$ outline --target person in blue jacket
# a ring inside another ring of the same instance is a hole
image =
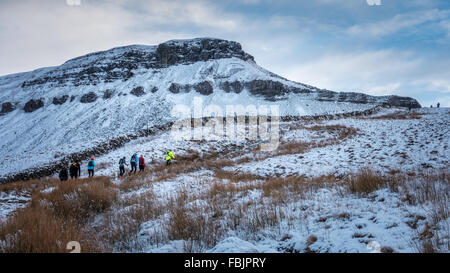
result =
[[[135,153],[131,156],[130,163],[131,167],[130,174],[134,171],[134,173],[136,173],[138,161],[138,157],[136,153]]]
[[[88,163],[88,169],[89,177],[93,177],[94,175],[95,163],[94,158],[91,158],[89,162]]]

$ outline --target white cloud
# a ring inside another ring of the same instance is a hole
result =
[[[139,8],[138,12],[134,13],[138,20],[142,20],[142,23],[159,25],[162,24],[170,24],[171,26],[184,25],[190,25],[215,28],[224,31],[233,30],[238,26],[241,19],[237,15],[225,13],[220,7],[210,2],[202,0],[185,1],[179,0],[164,1],[162,0],[151,0],[149,1],[143,1],[135,8]],[[122,1],[124,6],[127,1]]]
[[[375,22],[367,24],[357,24],[350,27],[346,30],[346,33],[353,36],[363,36],[378,37],[387,35],[392,34],[403,29],[412,27],[428,22],[438,22],[441,20],[443,20],[450,15],[450,11],[433,9],[431,10],[421,11],[395,15],[395,16],[389,19]]]
[[[399,73],[406,74],[419,64],[417,61],[413,61],[407,54],[387,50],[381,51],[355,53],[329,53],[313,61],[294,66],[286,72],[288,77],[297,80],[306,82],[323,88],[334,89],[338,88],[343,89],[359,90],[368,89],[379,84],[374,84],[386,75],[399,74]]]
[[[68,59],[95,51],[103,50],[118,46],[138,43],[143,44],[156,44],[173,38],[192,38],[196,31],[190,30],[185,30],[187,26],[203,29],[210,33],[225,33],[235,31],[238,26],[242,25],[240,16],[225,13],[217,5],[201,0],[187,2],[182,0],[168,1],[159,0],[143,1],[134,1],[132,6],[129,1],[119,0],[104,2],[82,0],[80,6],[71,6],[62,1],[43,0],[39,1],[24,0],[24,1],[8,1],[0,3],[0,31],[2,39],[0,46],[0,58],[2,62],[0,69],[0,75],[29,70],[45,66],[59,65]]]
[[[450,60],[434,60],[424,59],[415,55],[411,52],[404,52],[393,50],[381,50],[356,53],[329,53],[313,61],[296,65],[286,66],[278,72],[289,79],[336,91],[350,91],[363,92],[375,95],[386,95],[393,94],[411,96],[422,95],[418,99],[422,101],[426,101],[427,92],[433,92],[435,96],[440,93],[440,98],[450,95],[450,72],[444,67],[450,67]]]
[[[241,2],[242,4],[251,5],[258,4],[262,1],[258,0],[239,0],[239,2]]]

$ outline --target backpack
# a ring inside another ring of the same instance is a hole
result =
[[[124,158],[120,159],[119,164],[121,166],[125,165],[124,164],[124,159],[122,159]]]
[[[94,165],[93,161],[89,161],[88,166],[89,167],[94,167]]]
[[[144,165],[144,158],[139,158],[139,165]]]
[[[134,161],[136,160],[136,159],[134,154],[132,157],[133,162]]]

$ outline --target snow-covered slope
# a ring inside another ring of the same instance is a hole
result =
[[[0,77],[0,137],[2,141],[0,147],[0,178],[33,167],[37,167],[60,158],[65,155],[91,148],[109,139],[139,131],[146,128],[165,124],[178,118],[171,116],[171,110],[178,104],[192,105],[195,97],[202,97],[203,105],[214,104],[225,109],[225,105],[274,104],[280,106],[280,115],[314,115],[328,113],[338,113],[370,109],[377,105],[386,104],[397,106],[421,107],[414,99],[391,96],[376,97],[355,93],[337,93],[286,80],[258,66],[251,55],[244,52],[238,43],[216,39],[201,38],[190,40],[174,40],[155,46],[133,45],[90,54],[70,60],[60,66],[39,69],[34,71]]]
[[[450,222],[448,217],[449,193],[449,146],[450,108],[425,108],[412,110],[388,108],[369,115],[324,119],[290,119],[280,122],[280,147],[277,151],[265,152],[255,148],[250,141],[235,142],[224,139],[216,141],[171,141],[170,131],[162,131],[149,136],[132,140],[121,147],[97,157],[96,176],[104,176],[98,180],[84,179],[65,183],[43,180],[37,183],[14,183],[0,188],[0,222],[9,219],[15,224],[14,212],[29,205],[31,198],[40,200],[49,214],[63,199],[78,209],[78,202],[85,204],[86,199],[95,203],[99,195],[84,197],[85,187],[102,185],[104,192],[113,191],[119,195],[107,210],[93,215],[83,214],[87,222],[83,232],[87,234],[93,233],[92,242],[98,241],[102,251],[123,252],[188,252],[315,253],[344,252],[349,253],[388,252],[449,252]],[[145,157],[147,165],[145,172],[133,174],[127,172],[123,178],[118,178],[118,159],[136,152]],[[176,158],[170,167],[165,167],[163,153],[169,149],[175,150]],[[7,251],[11,241],[0,239],[0,252]],[[61,198],[38,199],[55,191]],[[83,161],[81,177],[87,177],[87,163]],[[76,186],[68,191],[61,191],[68,185]],[[58,232],[54,240],[61,243]],[[47,244],[52,243],[51,239],[43,240]],[[114,184],[104,183],[109,180]]]

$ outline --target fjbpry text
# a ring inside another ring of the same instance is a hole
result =
[[[238,268],[243,270],[247,268],[263,268],[266,258],[252,258],[248,257],[244,258],[230,258],[226,261],[217,260],[211,259],[196,259],[195,260],[193,256],[191,259],[185,260],[184,268],[209,268],[214,271],[219,267]]]

